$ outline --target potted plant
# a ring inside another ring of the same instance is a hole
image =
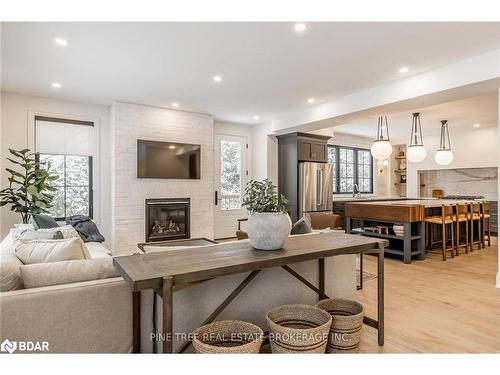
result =
[[[30,219],[33,214],[48,213],[48,209],[52,206],[53,197],[52,193],[57,189],[51,185],[59,176],[50,174],[50,162],[45,163],[37,161],[35,157],[36,153],[30,153],[30,149],[24,149],[19,151],[8,149],[15,159],[7,158],[11,163],[16,164],[21,172],[8,168],[5,170],[11,175],[8,177],[9,187],[0,190],[0,206],[11,205],[11,210],[20,213],[24,224],[28,224]],[[44,165],[43,169],[38,167]]]
[[[274,250],[282,248],[286,239],[290,233],[291,227],[291,221],[287,212],[285,211],[287,200],[284,196],[278,193],[276,186],[268,179],[261,181],[250,180],[246,186],[242,204],[249,211],[248,230],[247,230],[250,242],[254,248],[261,250]]]

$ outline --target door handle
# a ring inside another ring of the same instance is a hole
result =
[[[218,199],[219,201],[218,196],[218,191],[215,191],[215,203],[214,201],[215,205],[218,205]]]

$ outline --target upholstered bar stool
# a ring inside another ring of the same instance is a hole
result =
[[[469,252],[469,229],[468,208],[467,204],[456,204],[455,207],[455,211],[453,216],[453,220],[455,224],[455,233],[456,255],[459,256],[460,254],[460,248],[464,248],[464,251],[467,255]],[[463,242],[461,241],[463,237]],[[463,234],[463,236],[460,235]]]
[[[470,233],[470,252],[474,251],[474,245],[477,245],[479,251],[482,247],[482,220],[481,215],[482,207],[482,203],[478,202],[474,202],[469,204],[468,217],[470,228],[469,235]],[[477,234],[477,239],[475,238],[475,234]]]
[[[450,205],[442,205],[440,215],[426,217],[425,220],[427,228],[425,229],[431,233],[436,227],[441,229],[441,249],[442,253],[443,261],[446,261],[447,257],[446,252],[449,250],[453,259],[455,254],[454,235],[454,222],[453,218],[454,212],[454,207]],[[448,246],[448,239],[450,237],[451,246]],[[432,235],[430,239],[432,245]],[[450,235],[448,238],[448,233]]]

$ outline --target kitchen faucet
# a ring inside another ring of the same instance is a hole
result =
[[[353,187],[353,197],[356,198],[360,198],[361,196],[360,190],[358,184],[354,184]]]

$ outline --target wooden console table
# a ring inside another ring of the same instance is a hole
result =
[[[332,232],[319,234],[289,237],[283,249],[274,251],[265,251],[255,250],[248,241],[225,243],[194,249],[190,248],[118,257],[113,259],[114,265],[131,287],[132,292],[150,289],[154,289],[163,302],[163,353],[173,353],[173,298],[174,288],[187,286],[216,277],[247,272],[251,272],[241,283],[202,324],[207,324],[213,321],[254,278],[263,269],[274,267],[282,267],[308,287],[318,293],[319,299],[328,298],[325,292],[325,265],[324,258],[336,255],[378,253],[377,272],[377,319],[365,317],[364,323],[378,330],[378,345],[384,345],[384,248],[386,240]],[[288,265],[309,260],[318,260],[319,272],[318,287],[293,270]],[[192,342],[186,342],[179,352],[184,352]],[[134,343],[139,339],[134,337]],[[134,336],[138,334],[134,329]]]

